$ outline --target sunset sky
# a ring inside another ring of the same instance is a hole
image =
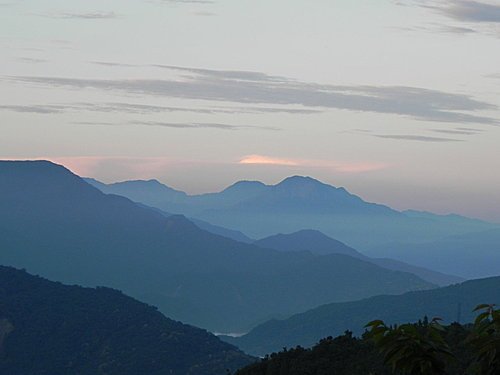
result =
[[[307,175],[337,186],[342,186],[370,201],[388,204],[397,209],[415,208],[440,213],[452,212],[500,222],[500,1],[374,0],[72,0],[0,0],[0,159],[48,159],[65,165],[76,173],[108,182],[130,179],[155,178],[175,188],[194,193],[217,191],[240,179],[255,179],[274,184],[289,175]]]

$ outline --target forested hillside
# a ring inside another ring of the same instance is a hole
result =
[[[168,319],[153,307],[139,302],[115,290],[107,288],[85,288],[52,282],[16,269],[0,266],[0,373],[7,375],[38,375],[42,374],[59,375],[136,375],[140,374],[157,375],[195,375],[224,374],[227,369],[236,369],[250,363],[252,359],[231,345],[222,342],[213,335],[203,330]]]

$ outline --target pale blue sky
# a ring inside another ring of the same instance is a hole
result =
[[[223,0],[205,1],[119,0],[90,1],[0,0],[0,136],[0,158],[46,158],[63,163],[78,173],[107,181],[154,177],[174,187],[194,193],[218,190],[239,179],[258,179],[271,184],[291,174],[309,175],[395,208],[417,208],[442,213],[455,212],[500,222],[500,1],[380,0],[266,0]]]

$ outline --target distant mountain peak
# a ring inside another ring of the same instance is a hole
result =
[[[156,179],[152,179],[146,180],[137,179],[135,180],[129,180],[117,182],[110,184],[111,185],[121,185],[125,184],[144,185],[153,185],[157,186],[166,187],[168,188],[168,186],[162,183]]]
[[[332,194],[338,197],[346,197],[344,198],[355,197],[343,188],[339,188],[322,182],[309,176],[300,176],[296,175],[287,178],[272,187],[277,192],[282,192],[286,194],[298,195],[300,197],[322,196],[326,197],[326,195]]]
[[[128,196],[127,193],[132,194],[129,198],[137,201],[141,201],[138,196],[146,195],[149,197],[153,194],[161,194],[165,193],[179,197],[185,197],[187,193],[175,189],[169,186],[164,184],[156,179],[150,179],[148,180],[131,180],[113,183],[106,186],[106,190],[111,191],[112,189],[114,193]]]
[[[286,178],[276,185],[274,187],[281,188],[302,188],[304,187],[320,189],[329,189],[338,191],[348,193],[347,190],[342,187],[337,187],[320,181],[314,178],[307,176],[294,175]]]
[[[323,255],[328,254],[345,254],[360,259],[364,258],[364,256],[352,248],[341,242],[326,235],[320,231],[312,229],[303,229],[298,231],[286,234],[281,233],[261,239],[255,242],[256,245],[281,251],[310,251],[314,253]]]
[[[323,238],[330,238],[330,239],[332,238],[326,235],[322,232],[318,230],[314,229],[303,229],[290,234],[302,235],[313,236],[315,236]]]
[[[245,189],[263,188],[267,186],[262,182],[254,180],[242,180],[236,182],[225,189],[222,191],[227,191]]]
[[[318,184],[325,185],[325,184],[309,176],[305,176],[295,175],[286,178],[279,183],[278,185],[295,184]]]

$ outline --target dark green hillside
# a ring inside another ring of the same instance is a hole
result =
[[[63,167],[47,162],[0,162],[0,264],[21,268],[54,280],[88,286],[104,285],[119,289],[134,297],[157,306],[169,317],[217,332],[242,332],[275,316],[288,316],[329,302],[354,300],[383,293],[395,294],[429,288],[434,286],[411,274],[391,271],[352,257],[334,254],[322,257],[306,253],[287,254],[242,243],[204,231],[182,216],[167,217],[117,195],[106,195]]]
[[[267,355],[261,360],[238,371],[235,375],[355,375],[390,375],[394,374],[389,367],[383,363],[383,356],[368,335],[364,335],[360,338],[355,337],[348,331],[341,336],[334,338],[330,337],[323,339],[313,347],[309,349],[298,347],[291,349],[284,349],[278,353]],[[474,361],[472,352],[466,341],[469,336],[471,327],[464,326],[455,323],[443,328],[442,337],[456,358],[446,362],[443,375],[455,375],[470,374],[469,368]],[[425,320],[412,325],[422,332],[428,331],[429,327]]]
[[[11,375],[38,375],[42,374],[59,375],[134,375],[141,374],[156,375],[185,374],[212,375],[224,374],[227,369],[237,369],[251,362],[251,358],[230,345],[225,343],[206,331],[168,319],[154,308],[126,296],[118,291],[106,288],[92,289],[65,285],[49,281],[12,268],[0,266],[0,373]]]
[[[430,317],[439,316],[449,323],[454,321],[471,322],[475,315],[471,312],[477,305],[486,301],[493,303],[500,303],[500,277],[468,281],[461,284],[431,290],[407,293],[397,296],[378,296],[354,302],[328,304],[289,318],[285,320],[272,320],[257,327],[246,335],[239,338],[224,338],[248,353],[262,355],[278,350],[284,347],[293,347],[297,345],[308,347],[314,345],[320,338],[333,335],[337,335],[348,329],[352,330],[355,334],[361,334],[364,330],[364,325],[368,322],[375,319],[381,319],[390,324],[416,321],[426,315]]]
[[[283,350],[278,353],[274,353],[255,363],[238,371],[236,375],[327,375],[365,375],[369,374],[384,375],[391,375],[391,373],[384,365],[381,357],[371,342],[353,337],[349,332],[344,335],[334,338],[329,337],[322,340],[311,349],[299,347]]]

